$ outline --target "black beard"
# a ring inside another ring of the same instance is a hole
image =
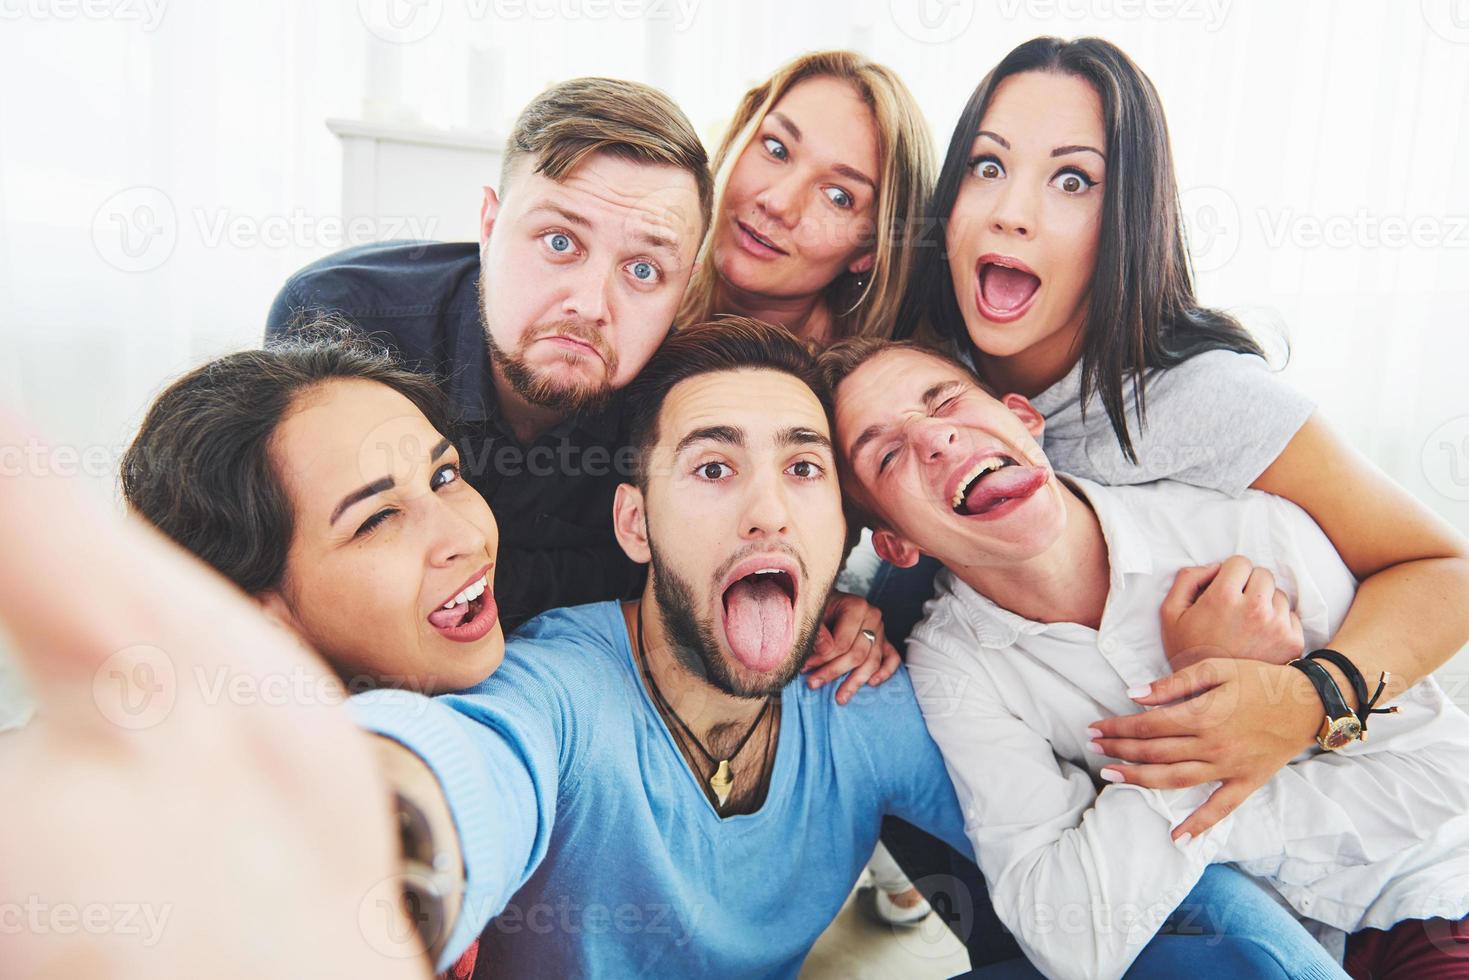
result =
[[[721,652],[712,624],[699,618],[696,609],[693,590],[662,558],[650,539],[651,563],[653,570],[653,592],[663,621],[666,640],[680,666],[726,694],[743,699],[761,698],[777,694],[799,674],[801,668],[812,652],[820,617],[820,610],[799,630],[787,661],[768,675],[768,680],[756,687],[746,686],[734,675]]]
[[[579,414],[592,415],[606,410],[615,392],[609,382],[596,387],[570,387],[558,386],[535,372],[521,355],[508,352],[496,342],[489,326],[485,304],[485,276],[482,271],[478,281],[480,320],[492,367],[498,367],[514,392],[527,402],[565,417]]]

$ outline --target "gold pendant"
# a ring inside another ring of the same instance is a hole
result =
[[[708,780],[709,786],[714,793],[719,805],[723,806],[729,797],[733,782],[728,760],[721,760],[716,771]]]

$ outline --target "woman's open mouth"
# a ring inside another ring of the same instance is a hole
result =
[[[489,572],[488,568],[427,616],[429,623],[439,634],[452,641],[466,643],[478,641],[488,634],[498,620],[498,608],[489,585]]]
[[[742,221],[736,220],[737,237],[740,245],[747,252],[758,257],[770,257],[788,255],[786,251],[780,248],[772,241]]]
[[[981,256],[976,265],[975,298],[979,312],[987,320],[1000,323],[1012,322],[1025,315],[1035,300],[1042,280],[1024,263],[1015,258],[991,253]]]
[[[1029,498],[1044,485],[1050,473],[1046,468],[1025,465],[1009,455],[993,454],[970,464],[954,484],[949,500],[950,508],[959,516],[993,519],[1008,513]]]
[[[722,618],[726,639],[735,658],[746,667],[763,673],[773,671],[782,665],[790,654],[794,641],[795,604],[798,590],[796,568],[791,559],[763,556],[744,561],[733,570],[722,594]]]

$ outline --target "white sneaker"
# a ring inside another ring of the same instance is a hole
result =
[[[875,896],[875,912],[879,918],[890,925],[902,927],[915,926],[928,916],[931,911],[929,903],[922,899],[914,906],[905,908],[897,905],[887,893],[879,888],[874,888]]]

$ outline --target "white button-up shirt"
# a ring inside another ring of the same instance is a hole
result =
[[[1338,753],[1304,752],[1212,830],[1179,847],[1168,836],[1219,784],[1163,791],[1103,782],[1098,773],[1113,760],[1087,751],[1087,725],[1100,718],[1140,711],[1126,691],[1171,673],[1161,640],[1160,607],[1178,569],[1241,554],[1273,573],[1303,622],[1307,650],[1326,645],[1354,598],[1355,581],[1319,527],[1294,503],[1252,490],[1239,499],[1173,482],[1110,488],[1068,477],[1098,515],[1110,559],[1110,588],[1099,630],[1072,623],[1035,623],[1001,608],[945,571],[909,644],[908,667],[931,733],[943,753],[966,816],[966,827],[1000,916],[1036,966],[1054,977],[1119,977],[1212,862],[1234,862],[1268,886],[1340,957],[1346,933],[1410,919],[1469,914],[1469,718],[1428,678],[1399,697],[1400,713],[1372,717],[1369,739]]]

